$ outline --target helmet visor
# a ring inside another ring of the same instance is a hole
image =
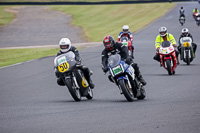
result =
[[[165,36],[166,34],[166,32],[160,32],[161,37],[162,36]]]
[[[128,31],[128,29],[123,29],[123,32],[127,33]]]
[[[69,47],[69,45],[60,45],[60,49],[68,49]]]
[[[112,43],[110,42],[108,42],[104,44],[106,48],[108,48],[112,47]]]

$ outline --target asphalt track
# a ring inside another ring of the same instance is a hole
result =
[[[192,9],[196,7],[200,7],[195,1],[190,3],[180,3],[163,17],[148,26],[142,30],[134,34],[135,44],[135,60],[139,65],[143,75],[148,83],[146,87],[147,96],[146,99],[141,101],[127,102],[122,94],[121,96],[117,87],[108,81],[107,76],[102,73],[100,56],[103,46],[94,47],[89,49],[85,49],[80,51],[84,64],[94,71],[93,80],[96,86],[94,90],[94,100],[89,100],[83,98],[81,102],[74,102],[66,87],[61,87],[57,85],[53,70],[53,61],[54,57],[48,57],[1,69],[0,70],[0,132],[5,133],[81,133],[152,133],[200,133],[200,89],[199,84],[200,70],[200,63],[199,48],[200,40],[199,36],[200,32],[200,27],[198,27],[192,17]],[[160,26],[166,26],[171,33],[178,39],[182,28],[187,26],[193,36],[194,40],[198,45],[196,57],[194,61],[188,66],[181,61],[176,70],[176,74],[172,76],[168,75],[166,70],[159,66],[157,62],[152,59],[155,53],[154,42]],[[184,6],[186,13],[186,24],[182,27],[178,21],[179,14],[178,10],[180,6]]]

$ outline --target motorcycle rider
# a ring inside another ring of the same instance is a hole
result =
[[[182,6],[179,10],[180,14],[179,20],[180,22],[181,17],[184,17],[184,21],[185,21],[185,17],[184,13],[185,11]]]
[[[181,46],[180,39],[184,37],[190,37],[192,40],[192,46],[194,51],[194,55],[195,54],[197,46],[194,42],[193,44],[193,38],[191,34],[190,34],[188,29],[187,28],[183,28],[182,31],[182,33],[179,38],[179,44],[178,48],[180,55],[181,53]]]
[[[193,8],[193,15],[195,13],[199,13],[199,11],[196,7],[194,10]]]
[[[160,44],[161,45],[163,41],[170,41],[174,47],[175,48],[177,48],[176,41],[172,34],[171,34],[167,32],[167,28],[165,27],[160,27],[159,30],[159,34],[156,38],[155,43],[156,52],[157,51],[155,56],[152,58],[155,60],[159,62],[160,62],[160,55],[158,53],[160,48]],[[179,64],[178,56],[179,52],[176,50],[175,49],[177,60],[177,64]]]
[[[82,60],[77,49],[73,46],[71,45],[71,41],[67,38],[63,38],[59,41],[59,45],[60,49],[57,54],[58,57],[60,55],[68,52],[71,51],[75,54],[75,59],[77,62],[77,64],[79,64],[78,68],[82,70],[84,74],[86,79],[88,82],[91,89],[92,89],[96,86],[92,83],[91,77],[90,79],[90,75],[92,75],[92,71],[90,71],[88,67],[84,66],[81,64],[81,60]],[[61,86],[64,86],[65,84],[59,75],[55,72],[57,79],[58,77],[57,82],[57,84]]]
[[[129,26],[128,25],[124,25],[122,28],[122,30],[119,34],[117,40],[119,42],[121,38],[125,36],[126,37],[130,40],[132,45],[131,44],[132,53],[134,51],[133,40],[133,36],[131,32],[129,30]],[[133,58],[134,58],[134,57],[133,56]]]
[[[119,53],[122,59],[123,60],[128,64],[133,66],[131,67],[133,67],[135,71],[135,75],[142,84],[145,85],[147,84],[145,80],[143,78],[139,69],[138,65],[135,63],[134,63],[132,58],[130,57],[129,57],[128,53],[128,49],[125,45],[121,44],[123,43],[115,42],[113,37],[110,35],[108,35],[104,37],[103,42],[105,48],[104,49],[102,52],[102,69],[105,73],[109,70],[108,65],[108,59],[109,55],[115,55],[113,54]],[[110,80],[110,77],[109,78]]]

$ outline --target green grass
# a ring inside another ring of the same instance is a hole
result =
[[[15,18],[15,14],[7,11],[12,7],[8,6],[0,6],[0,26],[3,26],[9,23]]]
[[[32,48],[28,49],[0,49],[0,67],[6,66],[17,63],[30,60],[39,58],[53,55],[56,55],[58,51],[58,49],[52,48]]]
[[[71,14],[73,19],[72,24],[73,24],[82,28],[85,34],[86,38],[90,41],[102,41],[103,37],[106,35],[112,35],[116,39],[118,35],[118,33],[122,30],[122,26],[126,24],[127,25],[129,25],[130,29],[131,32],[135,32],[153,21],[161,16],[165,13],[176,4],[166,3],[161,3],[163,4],[158,3],[154,3],[152,4],[138,4],[106,5],[84,5],[80,6],[76,5],[71,5],[55,6],[51,7],[51,9],[58,10],[65,13],[70,14]]]
[[[129,25],[131,33],[137,31],[148,24],[161,16],[166,13],[168,9],[172,8],[175,4],[163,3],[161,4],[157,3],[152,4],[140,4],[118,5],[91,5],[93,6],[85,5],[80,6],[74,5],[52,6],[49,7],[52,9],[61,11],[66,13],[71,14],[73,19],[72,24],[81,27],[84,31],[86,38],[90,41],[99,42],[97,41],[102,41],[104,36],[109,35],[113,35],[113,37],[117,38],[118,34],[121,30],[122,26],[125,24]],[[0,67],[1,67],[21,62],[47,56],[54,55],[57,53],[58,49],[44,48],[35,48],[31,49],[0,49]],[[0,17],[6,20],[4,24],[9,22],[14,18],[14,14],[10,16],[10,13],[2,12],[7,8],[11,8],[4,6],[0,6]]]

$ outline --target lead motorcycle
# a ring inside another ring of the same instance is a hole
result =
[[[169,75],[175,74],[175,69],[177,66],[177,60],[175,50],[172,44],[170,43],[172,42],[167,41],[163,41],[161,45],[158,53],[160,55],[161,65],[167,70]]]
[[[181,54],[180,59],[187,63],[187,65],[190,65],[190,61],[191,63],[195,57],[192,45],[192,39],[189,37],[184,37],[180,39],[181,49]]]
[[[59,56],[54,59],[54,65],[55,71],[63,81],[67,87],[71,95],[75,101],[81,101],[81,97],[85,97],[88,99],[92,99],[93,97],[93,92],[92,90],[89,86],[88,82],[85,77],[84,74],[78,67],[80,67],[80,65],[78,65],[75,59],[75,54],[71,51],[68,52]]]
[[[110,81],[115,83],[119,88],[121,94],[125,94],[124,95],[128,102],[129,100],[130,102],[134,100],[134,98],[140,99],[144,99],[146,96],[146,94],[145,89],[143,85],[135,76],[134,72],[134,68],[130,65],[121,60],[121,56],[118,54],[114,54],[116,55],[111,55],[108,59],[108,64],[110,76]]]

